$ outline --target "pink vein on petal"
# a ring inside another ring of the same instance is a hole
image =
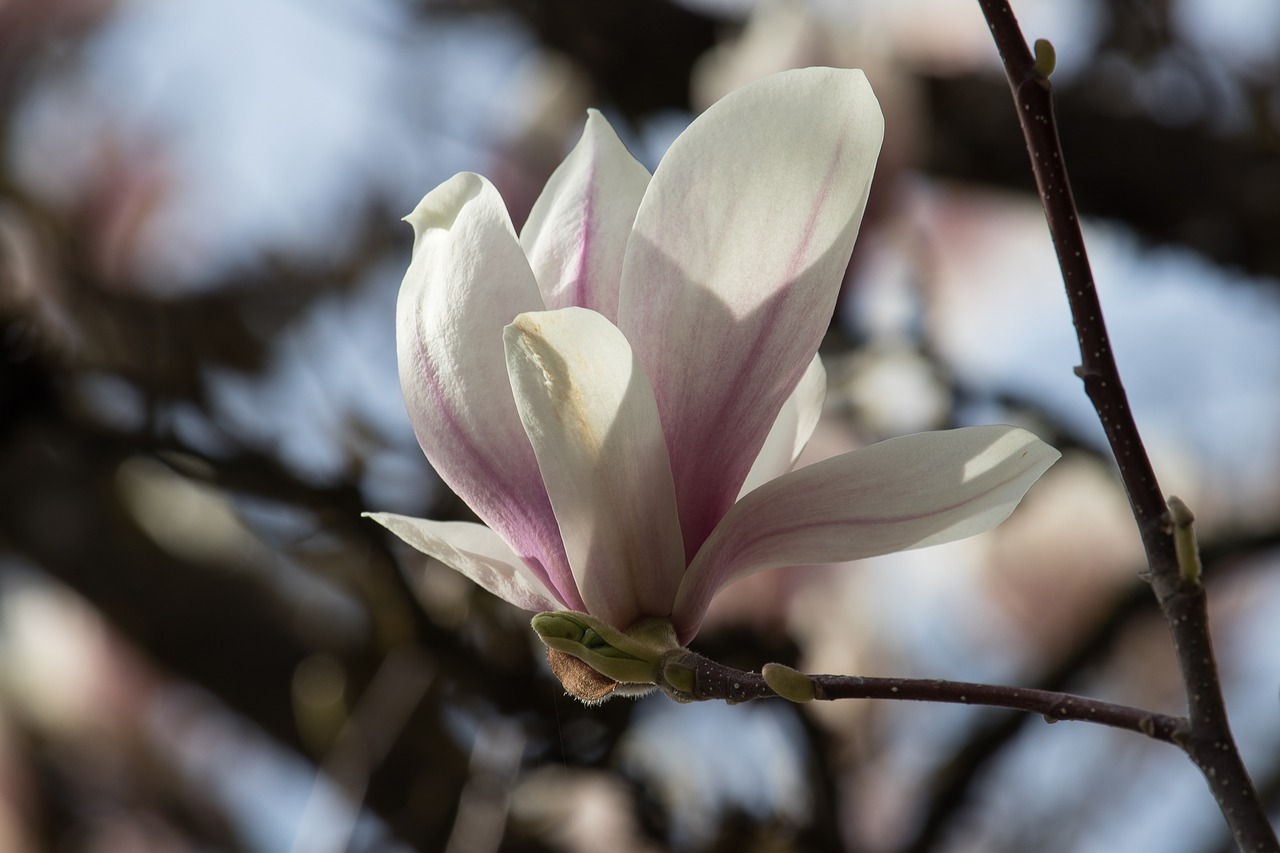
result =
[[[803,238],[792,254],[782,278],[785,285],[777,290],[765,315],[765,320],[725,387],[738,390],[721,395],[716,411],[703,414],[707,424],[720,425],[731,421],[726,412],[739,400],[748,398],[747,392],[757,386],[749,380],[775,348],[771,345],[779,330],[779,318],[784,308],[796,295],[791,287],[804,269],[804,258],[814,238],[818,221],[831,195],[831,179],[837,169],[844,145],[842,141],[837,146],[822,185],[823,189],[814,204],[803,232]],[[735,460],[743,470],[732,472],[734,477],[724,477],[725,466],[722,460],[727,450],[735,449],[717,438],[710,449],[701,447],[693,467],[707,469],[722,475],[692,478],[717,484],[711,500],[700,500],[692,518],[686,519],[685,534],[686,560],[691,560],[736,498],[759,446],[754,447],[748,459]],[[757,445],[761,445],[778,410],[807,368],[809,359],[800,360],[785,382],[785,393],[780,391],[776,406],[770,403],[770,417],[764,420],[765,430],[759,433]],[[716,430],[703,428],[701,432],[709,439]],[[803,293],[799,298],[812,299],[811,294]]]
[[[715,543],[714,560],[717,566],[700,577],[693,595],[681,606],[676,614],[680,642],[686,642],[693,637],[712,598],[717,591],[733,580],[769,568],[791,565],[810,565],[822,562],[840,562],[855,559],[862,559],[884,553],[879,550],[854,557],[826,554],[817,559],[792,562],[765,561],[763,565],[728,570],[740,556],[771,540],[792,538],[818,530],[843,527],[854,528],[888,526],[944,514],[980,500],[1021,478],[1022,471],[995,482],[988,488],[947,505],[933,507],[924,512],[870,518],[848,517],[816,521],[801,521],[787,525],[752,526],[753,533],[731,542],[728,549],[723,542]],[[777,509],[776,504],[759,501],[749,509],[749,513]],[[915,546],[908,544],[895,546],[889,550],[904,550]],[[934,531],[928,535],[919,537],[915,541],[920,542],[939,532]],[[690,612],[697,614],[690,620]]]
[[[524,512],[513,512],[510,502],[503,501],[492,487],[484,489],[484,508],[490,508],[497,518],[483,520],[491,526],[497,528],[546,589],[562,604],[571,609],[586,611],[568,569],[567,558],[554,521],[548,526],[541,519],[554,519],[549,500],[540,480],[533,489],[526,477],[517,488],[530,508]],[[466,430],[458,423],[457,415],[440,385],[439,375],[420,336],[413,342],[421,376],[426,378],[431,402],[444,421],[458,454],[466,456],[485,484],[511,483],[510,473],[497,469],[489,458],[480,451]],[[414,311],[420,315],[421,307],[415,304]],[[471,495],[463,495],[469,504]]]

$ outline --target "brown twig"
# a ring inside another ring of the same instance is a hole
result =
[[[1117,462],[1147,556],[1150,582],[1172,634],[1188,699],[1190,731],[1177,741],[1202,771],[1241,850],[1280,851],[1280,847],[1232,736],[1212,647],[1204,588],[1197,575],[1185,575],[1180,569],[1165,500],[1134,421],[1110,345],[1067,174],[1053,113],[1048,44],[1039,66],[1028,47],[1012,11],[1006,0],[978,0],[988,23],[1007,74],[1061,271],[1081,353],[1081,364],[1076,370],[1097,412]]]
[[[1178,744],[1187,734],[1188,722],[1182,718],[1056,691],[935,679],[899,678],[822,675],[809,676],[771,664],[782,671],[806,694],[798,697],[780,686],[779,690],[792,700],[884,699],[987,706],[1040,714],[1049,722],[1070,720],[1096,723],[1132,731],[1160,741]],[[781,682],[761,673],[741,671],[681,649],[665,665],[663,690],[679,701],[723,700],[736,703],[781,695],[773,688]]]

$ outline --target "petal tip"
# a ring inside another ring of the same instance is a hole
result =
[[[489,185],[488,180],[475,173],[461,172],[439,185],[424,196],[415,208],[402,219],[413,227],[417,239],[431,229],[449,230],[467,203],[480,195]]]

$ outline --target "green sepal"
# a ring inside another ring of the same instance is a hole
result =
[[[659,684],[659,661],[666,652],[679,648],[674,629],[669,620],[656,618],[643,620],[624,632],[588,614],[570,611],[556,611],[537,614],[532,620],[531,625],[548,648],[573,656],[608,678],[623,684]]]

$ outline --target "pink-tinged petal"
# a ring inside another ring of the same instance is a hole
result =
[[[826,371],[819,356],[815,355],[795,389],[784,403],[739,493],[739,498],[763,484],[790,471],[812,435],[820,417],[826,393]]]
[[[841,562],[957,540],[990,529],[1005,519],[1040,475],[1059,457],[1059,453],[1025,430],[1007,426],[986,426],[898,437],[791,472],[751,492],[726,515],[688,569],[680,589],[673,620],[682,644],[694,636],[713,594],[724,585],[760,570],[781,566]]]
[[[603,115],[591,109],[581,140],[551,177],[531,211],[519,238],[538,281],[547,309],[572,306],[589,307],[615,322],[623,258],[635,215],[650,178],[648,171],[629,153]]]
[[[406,407],[421,446],[440,477],[528,563],[540,580],[573,609],[581,606],[535,457],[519,419],[506,375],[501,331],[519,312],[542,309],[542,299],[501,199],[491,183],[475,174],[458,174],[428,194],[407,219],[415,229],[414,253],[399,294],[396,317],[399,370]]]
[[[670,467],[651,386],[622,333],[602,315],[580,307],[520,315],[506,331],[507,365],[523,424],[535,450],[586,612],[624,630],[641,617],[669,615],[685,564]]]
[[[365,513],[366,517],[378,522],[415,549],[436,559],[467,577],[483,588],[517,607],[533,612],[565,609],[564,605],[523,562],[498,534],[483,525],[465,522],[441,522],[388,513]]]
[[[801,379],[828,325],[865,205],[883,133],[883,121],[875,98],[861,71],[804,68],[775,75],[742,88],[711,107],[675,141],[657,169],[640,206],[624,263],[618,321],[653,383],[674,472],[687,556],[692,556],[732,504],[781,407]]]

